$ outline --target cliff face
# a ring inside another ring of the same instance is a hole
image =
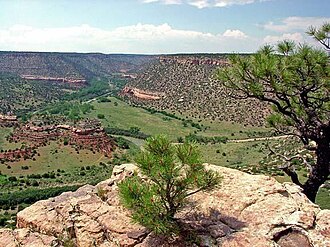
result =
[[[218,170],[224,177],[220,188],[208,193],[200,193],[191,198],[191,205],[177,216],[189,232],[193,232],[200,240],[199,246],[250,247],[265,247],[270,246],[293,247],[323,247],[330,246],[330,210],[322,210],[316,205],[308,201],[297,186],[288,183],[280,184],[270,177],[259,175],[251,175],[232,169],[210,165],[206,165],[208,169]],[[81,247],[98,246],[106,247],[119,246],[134,246],[138,247],[155,246],[186,246],[179,238],[173,239],[170,243],[159,237],[155,236],[140,225],[131,223],[129,212],[120,205],[117,190],[117,183],[131,174],[137,168],[133,165],[116,166],[110,179],[93,186],[87,185],[74,192],[67,192],[57,197],[38,202],[18,213],[17,229],[13,231],[8,229],[0,229],[0,246],[6,247],[13,246],[73,246],[69,244]]]

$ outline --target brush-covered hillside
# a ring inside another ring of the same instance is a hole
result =
[[[228,61],[225,55],[203,55],[196,56],[190,55],[180,55],[178,56],[166,56],[160,57],[157,63],[150,64],[148,68],[136,78],[128,83],[122,93],[123,97],[135,104],[186,115],[190,117],[202,119],[208,119],[218,121],[228,121],[259,126],[264,124],[264,120],[269,112],[268,108],[259,102],[252,100],[237,100],[229,97],[230,91],[222,86],[215,77],[216,69],[220,66],[228,66]]]
[[[24,76],[46,77],[55,78],[84,79],[90,79],[96,76],[106,76],[113,73],[133,71],[138,70],[155,57],[151,56],[141,55],[129,55],[92,53],[52,53],[30,52],[0,52],[0,72],[8,72]]]
[[[49,82],[45,83],[40,81],[26,80],[16,75],[3,73],[0,73],[0,113],[6,113],[10,112],[15,113],[20,113],[32,111],[37,110],[46,103],[50,103],[55,101],[61,97],[69,90],[75,89],[69,84],[59,83],[53,82]]]

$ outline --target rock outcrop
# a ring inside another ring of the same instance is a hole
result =
[[[29,80],[34,80],[49,81],[53,81],[57,82],[68,83],[83,84],[87,82],[84,78],[74,78],[56,77],[51,77],[35,75],[22,75],[21,78]]]
[[[0,114],[0,127],[13,127],[18,125],[18,121],[17,116],[9,114],[3,115],[5,114]]]
[[[192,65],[190,64],[197,65],[205,65],[214,66],[212,65],[219,66],[227,66],[229,65],[229,61],[227,57],[225,56],[217,57],[199,56],[194,56],[190,55],[186,56],[185,55],[182,55],[178,56],[160,56],[159,59],[160,63],[165,64],[172,64],[174,63],[186,65]]]
[[[161,99],[161,97],[165,96],[164,94],[160,93],[149,92],[141,90],[134,88],[124,87],[124,88],[121,93],[122,96],[127,95],[136,97],[142,100],[157,100]]]
[[[43,124],[41,121],[40,124],[36,124],[32,121],[15,129],[13,133],[9,138],[10,141],[15,142],[25,142],[32,143],[31,147],[37,149],[38,147],[46,145],[50,141],[54,141],[62,139],[67,139],[69,145],[76,146],[76,147],[95,150],[102,153],[106,156],[110,156],[115,148],[115,143],[106,133],[100,122],[92,119],[93,120],[80,121],[74,126],[63,124]],[[4,158],[11,159],[16,158],[19,153],[22,158],[24,154],[28,155],[29,148],[23,150],[18,150],[14,152],[8,152],[0,153],[0,161]],[[21,154],[23,151],[26,153]]]
[[[74,192],[67,192],[57,197],[38,202],[18,213],[16,230],[0,229],[0,246],[19,246],[23,247],[32,246],[77,246],[81,247],[98,246],[104,247],[121,246],[134,246],[138,247],[157,246],[189,246],[260,247],[274,246],[289,247],[323,247],[330,246],[330,210],[322,210],[316,205],[310,202],[302,193],[299,187],[290,183],[279,184],[275,179],[261,175],[251,175],[232,169],[210,165],[206,165],[208,169],[218,170],[223,176],[221,187],[211,192],[196,193],[191,199],[191,203],[186,210],[177,215],[186,232],[199,239],[199,244],[188,244],[178,237],[169,241],[156,236],[140,225],[132,223],[129,217],[129,212],[120,205],[117,190],[117,183],[126,177],[131,175],[136,169],[135,165],[126,164],[114,168],[111,178],[94,186],[87,185]]]

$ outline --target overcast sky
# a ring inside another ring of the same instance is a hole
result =
[[[263,44],[276,42],[283,39],[291,39],[301,43],[315,43],[305,35],[306,29],[311,25],[319,26],[326,21],[330,22],[330,0],[0,0],[0,50],[11,51],[42,51],[75,52],[130,53],[140,54],[183,53],[209,52],[213,53],[234,52],[254,52]]]

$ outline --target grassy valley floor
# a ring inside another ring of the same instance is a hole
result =
[[[256,141],[252,139],[271,135],[269,128],[245,126],[239,124],[193,119],[180,115],[170,115],[160,112],[153,112],[147,109],[135,107],[115,97],[108,97],[105,103],[96,99],[90,102],[94,109],[81,115],[82,118],[98,118],[104,127],[122,130],[134,134],[127,136],[122,134],[114,136],[124,138],[129,145],[130,149],[118,149],[109,160],[101,154],[86,149],[78,150],[65,144],[61,141],[52,141],[47,145],[38,149],[34,159],[30,159],[13,162],[5,162],[0,165],[0,193],[5,196],[0,209],[0,223],[5,226],[10,218],[14,218],[15,213],[27,205],[24,201],[24,196],[29,196],[33,194],[39,195],[36,199],[44,198],[43,196],[55,195],[73,187],[66,186],[80,186],[87,183],[96,183],[109,177],[114,165],[134,161],[132,158],[135,152],[143,145],[145,136],[160,134],[166,134],[175,143],[192,134],[198,136],[209,138],[218,137],[224,137],[227,141],[211,141],[206,144],[198,143],[205,162],[237,169],[254,174],[264,174],[273,176],[280,182],[290,181],[280,170],[273,166],[265,166],[260,163],[269,153],[266,140]],[[0,148],[4,150],[19,148],[23,143],[9,143],[5,138],[14,130],[11,128],[0,128]],[[330,199],[329,190],[321,189],[317,198],[317,203],[323,208],[330,208]],[[244,139],[249,138],[253,141],[239,143],[231,142],[231,140]],[[306,176],[306,171],[302,169],[298,172],[301,177]],[[270,140],[270,145],[276,144],[278,140]],[[18,202],[15,198],[21,198]],[[24,195],[24,191],[29,191]]]
[[[140,128],[141,132],[151,135],[154,135],[162,133],[167,135],[174,141],[179,137],[184,137],[191,133],[195,133],[201,135],[209,137],[218,136],[225,136],[231,139],[241,139],[256,136],[262,136],[270,131],[270,129],[259,127],[245,126],[228,122],[221,122],[202,120],[190,118],[189,119],[185,116],[177,114],[175,118],[157,112],[153,114],[146,110],[138,107],[135,107],[115,97],[109,97],[110,102],[101,102],[93,101],[94,110],[84,115],[84,117],[95,118],[99,116],[103,116],[105,117],[100,119],[104,127],[105,126],[114,127],[124,129],[128,129],[132,127],[136,127]],[[197,124],[201,126],[202,130],[192,126],[193,124]]]

